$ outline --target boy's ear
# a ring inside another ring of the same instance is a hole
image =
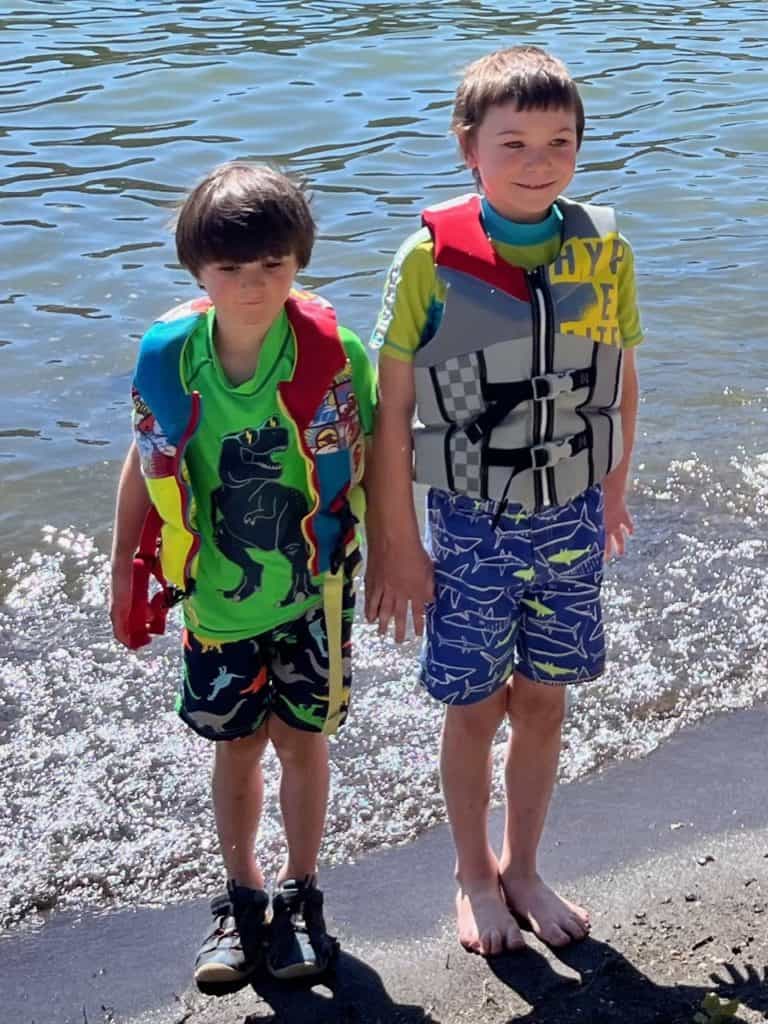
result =
[[[473,171],[476,169],[477,165],[474,142],[470,134],[463,134],[458,137],[460,150],[466,166]]]

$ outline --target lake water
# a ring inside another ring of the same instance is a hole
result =
[[[13,0],[0,19],[0,608],[0,927],[42,920],[48,909],[127,905],[209,895],[221,882],[208,797],[210,747],[186,732],[171,711],[178,662],[173,639],[133,656],[112,644],[105,616],[106,559],[116,474],[128,441],[128,389],[137,340],[152,317],[195,290],[175,261],[167,225],[172,207],[195,180],[224,158],[267,160],[299,175],[310,185],[321,234],[305,283],[334,301],[342,321],[367,336],[374,322],[386,265],[426,204],[466,191],[471,184],[446,127],[460,67],[492,48],[523,42],[545,45],[566,59],[583,88],[588,127],[571,196],[615,205],[635,250],[646,341],[639,354],[642,400],[632,505],[638,531],[627,558],[612,567],[605,593],[612,665],[603,680],[574,692],[561,773],[567,780],[612,759],[641,755],[688,721],[768,697],[767,649],[768,481],[765,252],[768,241],[768,61],[763,4],[749,2],[561,3],[452,2],[420,6],[361,2],[199,3],[141,0],[131,5]],[[356,699],[350,723],[333,746],[334,793],[323,857],[338,862],[414,836],[443,816],[434,760],[440,713],[414,686],[416,648],[399,648],[358,626]],[[262,845],[268,865],[281,856],[274,765],[271,761]]]

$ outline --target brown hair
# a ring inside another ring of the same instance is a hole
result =
[[[302,269],[309,263],[315,235],[315,226],[306,197],[299,186],[284,175],[268,167],[241,161],[234,161],[218,166],[195,187],[181,207],[175,220],[175,235],[178,261],[195,276],[205,264],[222,261],[244,263],[271,257],[294,255]]]
[[[475,61],[466,68],[456,93],[451,125],[463,152],[475,129],[479,127],[490,107],[509,102],[515,103],[518,110],[544,110],[562,108],[576,114],[577,130],[577,144],[581,144],[584,128],[584,109],[578,89],[566,66],[562,61],[536,46],[516,46],[511,48],[491,53]]]

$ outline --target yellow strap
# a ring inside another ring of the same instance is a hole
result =
[[[348,704],[348,692],[344,686],[344,678],[342,642],[343,602],[345,575],[345,569],[343,565],[335,574],[327,573],[323,587],[323,603],[326,627],[329,663],[328,684],[328,709],[323,731],[327,735],[333,735],[337,730],[342,716]],[[349,579],[350,586],[354,587],[354,578],[360,571],[362,562],[358,560]],[[348,545],[346,554],[350,555],[358,545],[353,541]]]

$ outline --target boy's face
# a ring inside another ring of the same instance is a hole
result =
[[[240,331],[247,329],[257,332],[266,331],[284,306],[299,267],[296,257],[292,254],[285,256],[265,257],[259,260],[243,263],[220,261],[205,264],[197,273],[198,282],[208,294],[215,307],[218,321],[227,331]]]
[[[566,189],[574,174],[578,145],[575,113],[561,108],[545,110],[518,110],[514,102],[492,106],[464,146],[464,154],[468,168],[478,171],[484,194],[493,207],[504,216],[517,222],[536,222],[545,218],[556,197]]]

